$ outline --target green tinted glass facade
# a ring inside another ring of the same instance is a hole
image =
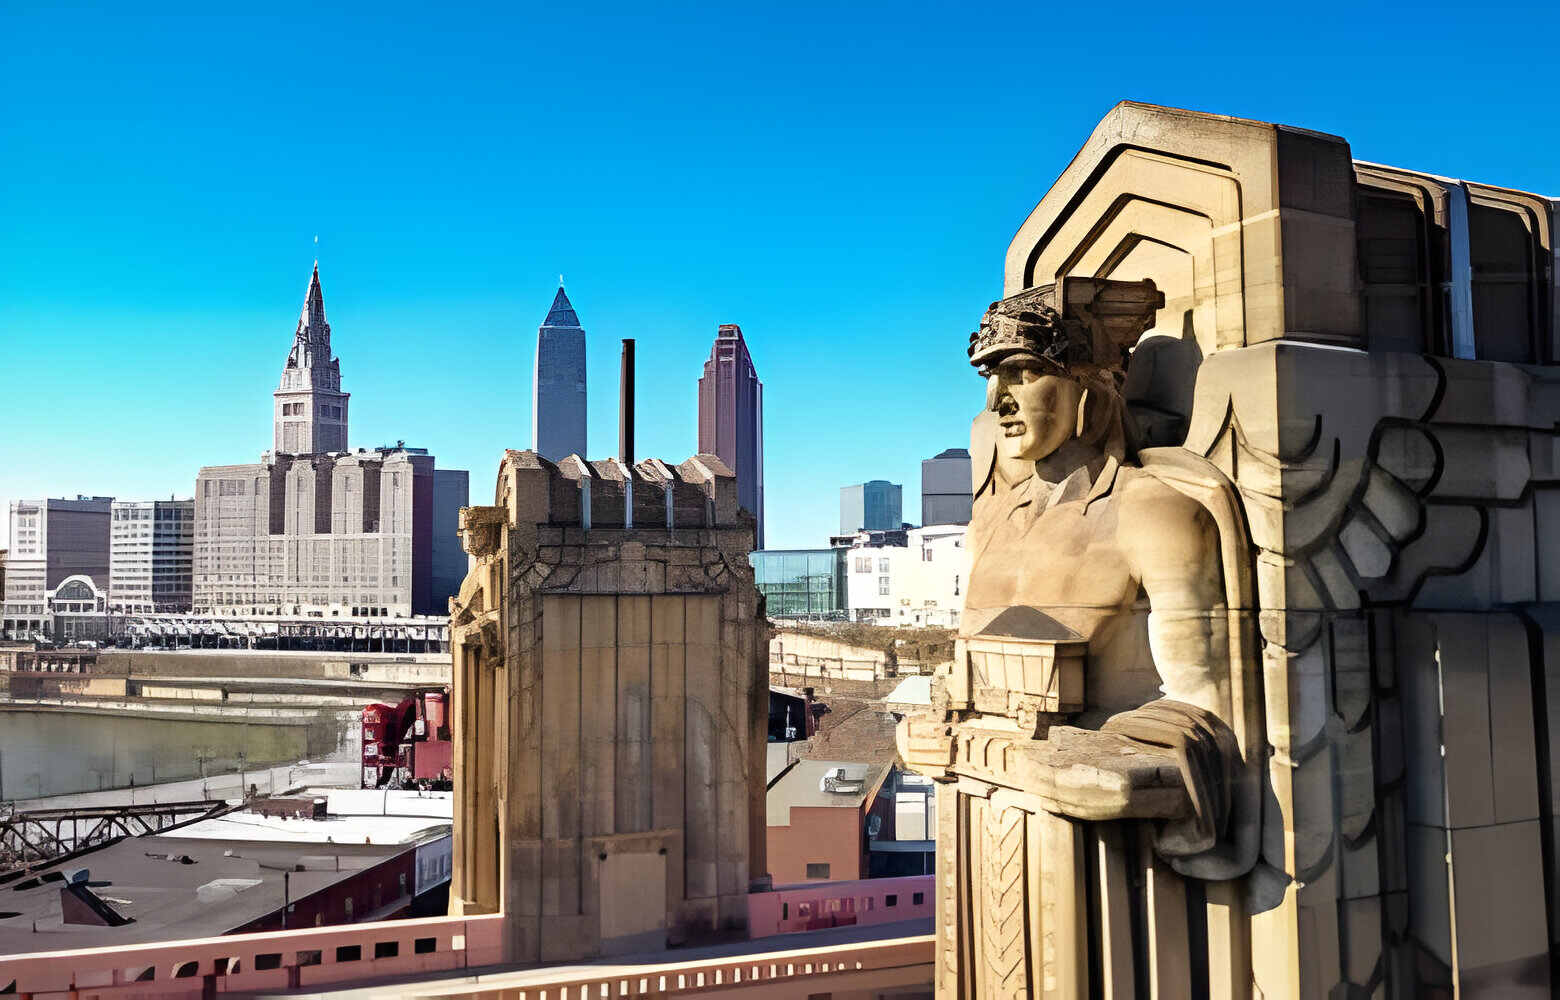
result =
[[[757,589],[766,596],[767,614],[772,617],[825,616],[845,615],[847,608],[845,566],[845,549],[819,549],[815,550],[778,550],[758,551],[750,554]]]

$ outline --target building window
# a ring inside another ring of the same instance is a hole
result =
[[[886,576],[881,576],[878,581],[878,592],[879,596],[887,596],[890,592],[890,578]]]
[[[887,894],[885,897],[885,908],[892,908],[897,906],[897,894]]]
[[[924,892],[915,892],[912,896],[912,905],[919,906],[923,904],[924,900]]]
[[[806,863],[806,879],[822,879],[826,880],[830,878],[830,863]]]
[[[890,562],[888,558],[880,558],[878,561],[878,572],[881,574],[886,574],[890,572]]]
[[[869,575],[872,571],[872,561],[871,557],[858,557],[855,561],[855,572]]]

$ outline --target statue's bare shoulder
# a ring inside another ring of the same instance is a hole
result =
[[[1211,516],[1201,503],[1139,468],[1128,468],[1119,473],[1113,496],[1118,505],[1117,536],[1135,575],[1141,581],[1155,604],[1188,602],[1188,606],[1205,606],[1222,598],[1218,530]]]

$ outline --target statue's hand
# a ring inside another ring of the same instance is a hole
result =
[[[1167,749],[1175,754],[1194,813],[1185,819],[1165,823],[1156,839],[1156,847],[1164,856],[1187,856],[1211,849],[1224,834],[1230,817],[1233,790],[1238,772],[1240,753],[1235,734],[1221,719],[1203,708],[1170,700],[1160,700],[1110,718],[1100,730],[1121,735],[1135,741]]]

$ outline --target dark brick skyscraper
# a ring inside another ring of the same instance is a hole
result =
[[[739,504],[757,518],[755,549],[764,547],[763,454],[763,390],[739,326],[733,323],[719,326],[710,358],[699,381],[699,452],[716,454],[731,468],[737,479]]]

